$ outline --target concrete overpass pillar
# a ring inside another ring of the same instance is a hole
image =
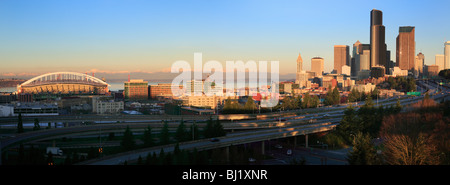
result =
[[[294,150],[296,148],[297,142],[297,136],[294,136]]]
[[[225,153],[226,151],[226,163],[229,164],[230,162],[230,154],[229,150],[231,150],[229,148],[231,147],[227,146],[226,149]]]
[[[266,142],[262,141],[262,147],[261,145],[262,151],[262,155],[265,155],[265,143]]]
[[[308,136],[309,135],[305,134],[305,147],[308,148]]]

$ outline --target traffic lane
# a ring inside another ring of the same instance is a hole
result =
[[[298,162],[305,160],[305,165],[348,165],[346,158],[346,153],[332,153],[328,151],[314,148],[311,151],[311,148],[302,148],[298,149],[293,149],[292,155],[287,155],[287,149],[281,149],[273,150],[266,153],[275,159],[271,159],[265,160],[264,159],[263,164],[270,165],[278,165],[293,164],[294,158]]]

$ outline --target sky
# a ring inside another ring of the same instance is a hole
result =
[[[204,64],[211,59],[221,62],[241,60],[245,62],[251,60],[280,61],[280,74],[295,73],[297,55],[301,53],[304,63],[303,69],[309,70],[312,57],[320,56],[324,58],[325,72],[330,72],[333,68],[334,45],[352,45],[358,40],[362,43],[369,44],[370,20],[370,10],[375,9],[383,11],[383,23],[386,28],[386,39],[387,49],[391,51],[391,60],[395,60],[395,40],[398,34],[399,26],[415,26],[416,53],[422,52],[425,56],[425,65],[434,64],[435,54],[443,54],[445,40],[450,40],[450,23],[447,11],[450,1],[380,0],[375,1],[357,0],[336,1],[326,0],[305,1],[229,0],[157,0],[151,1],[131,0],[0,0],[0,77],[16,77],[60,71],[89,72],[116,74],[123,74],[134,72],[153,74],[170,71],[170,67],[175,61],[184,60],[193,64],[194,52],[202,52]]]

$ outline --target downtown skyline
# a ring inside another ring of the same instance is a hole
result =
[[[425,56],[425,65],[434,64],[434,55],[444,53],[444,42],[450,38],[450,25],[446,23],[445,9],[450,3],[446,1],[428,1],[424,3],[417,1],[384,1],[370,2],[348,1],[293,2],[289,1],[173,1],[164,2],[125,1],[0,1],[0,27],[5,28],[0,30],[0,64],[0,78],[18,78],[58,71],[71,71],[83,73],[101,73],[114,75],[121,74],[125,76],[132,73],[148,74],[148,78],[170,72],[171,64],[178,60],[185,60],[192,64],[194,52],[203,52],[203,63],[213,59],[225,64],[227,60],[241,60],[245,62],[249,60],[280,60],[280,76],[290,74],[295,78],[296,60],[300,52],[303,59],[303,70],[311,70],[311,57],[324,57],[324,72],[331,72],[334,65],[334,45],[351,45],[358,40],[362,43],[370,44],[370,10],[375,9],[383,11],[383,24],[386,30],[386,38],[387,50],[391,50],[391,60],[395,61],[395,41],[400,26],[415,26],[416,54],[422,52]]]

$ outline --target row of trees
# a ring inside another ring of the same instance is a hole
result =
[[[407,92],[416,91],[416,83],[415,78],[411,77],[406,77],[400,76],[402,77],[389,77],[387,81],[388,84],[390,89],[397,89],[395,90],[400,91]]]
[[[210,118],[207,122],[205,127],[201,132],[196,123],[190,125],[189,130],[182,119],[179,124],[173,137],[171,135],[169,131],[169,127],[168,123],[164,121],[163,126],[159,135],[159,143],[156,144],[154,136],[152,133],[152,129],[149,125],[146,129],[142,137],[143,145],[139,147],[150,147],[158,145],[165,145],[169,144],[174,143],[173,138],[177,142],[183,142],[191,140],[196,140],[203,136],[203,138],[209,138],[225,136],[226,132],[218,119],[214,121]],[[132,132],[128,126],[127,126],[122,139],[121,144],[122,150],[125,151],[136,149],[136,144],[135,139]]]
[[[251,96],[249,96],[246,103],[243,105],[242,105],[236,100],[231,100],[231,98],[229,97],[225,100],[222,113],[226,114],[245,113],[254,113],[258,108],[256,103]]]
[[[320,104],[320,100],[318,96],[310,95],[309,93],[305,93],[304,95],[303,93],[303,97],[299,96],[295,97],[286,97],[276,106],[273,108],[276,109],[291,110],[296,109],[303,108],[303,109],[316,107]]]

